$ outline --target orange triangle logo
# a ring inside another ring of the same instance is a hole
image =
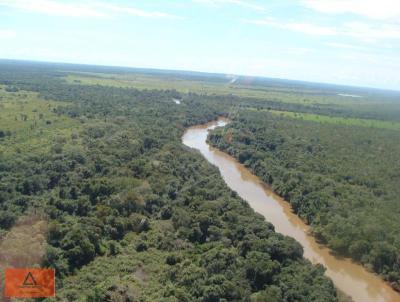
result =
[[[25,278],[23,284],[25,286],[35,286],[37,285],[36,281],[33,276],[31,272],[28,272],[28,273]]]
[[[36,298],[55,297],[55,269],[23,268],[6,268],[5,273],[5,280],[4,295],[9,298]],[[2,301],[1,296],[0,301]]]

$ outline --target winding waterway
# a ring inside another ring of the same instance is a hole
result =
[[[309,233],[309,227],[296,215],[292,212],[288,203],[274,193],[257,177],[232,157],[208,145],[206,141],[209,130],[219,126],[225,126],[227,122],[222,119],[214,122],[189,128],[185,133],[182,140],[185,145],[198,150],[207,160],[218,168],[227,185],[233,190],[237,192],[240,197],[247,201],[254,210],[262,215],[275,226],[275,231],[294,238],[303,246],[305,258],[309,259],[312,263],[320,263],[326,267],[326,275],[332,279],[336,287],[351,297],[356,302],[400,302],[400,294],[395,291],[375,274],[369,272],[363,267],[345,258],[339,258],[331,254],[329,249],[317,243]]]

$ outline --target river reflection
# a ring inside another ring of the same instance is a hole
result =
[[[274,193],[246,168],[229,155],[209,146],[206,142],[208,131],[217,127],[226,125],[226,120],[221,119],[215,122],[189,128],[185,133],[182,140],[185,145],[198,150],[209,162],[218,167],[223,178],[229,187],[250,204],[255,211],[261,214],[274,225],[277,232],[295,238],[303,246],[304,256],[313,263],[323,264],[326,268],[326,275],[330,277],[338,288],[353,298],[357,302],[400,302],[400,294],[395,291],[377,276],[369,272],[362,266],[354,263],[348,259],[335,257],[331,254],[329,249],[317,243],[313,237],[309,235],[309,228],[297,215],[293,214],[288,203]]]

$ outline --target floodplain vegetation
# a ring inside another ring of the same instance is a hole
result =
[[[28,260],[31,265],[56,268],[57,277],[57,296],[47,301],[342,301],[322,266],[315,266],[303,258],[301,245],[294,240],[276,233],[274,228],[225,185],[216,168],[208,163],[196,152],[182,145],[181,137],[187,127],[213,120],[220,116],[228,116],[233,120],[226,128],[214,130],[209,139],[212,144],[237,157],[291,203],[295,212],[313,227],[315,235],[338,253],[350,256],[379,273],[396,287],[399,280],[399,252],[398,193],[399,133],[397,129],[382,129],[381,123],[372,122],[366,126],[331,122],[343,119],[382,121],[383,125],[395,125],[400,119],[395,92],[382,93],[383,106],[379,106],[381,91],[350,91],[346,88],[315,86],[298,83],[227,78],[223,76],[56,64],[1,61],[0,70],[0,247],[13,238],[12,246],[20,246],[25,236],[14,236],[29,219],[36,223],[35,236],[47,239],[36,248],[38,256]],[[285,112],[322,117],[317,122],[296,116],[286,116]],[[364,95],[347,101],[340,94],[351,93]],[[19,259],[18,249],[9,248],[12,259]],[[1,265],[6,265],[8,257],[3,257]]]
[[[312,231],[317,240],[327,245],[338,254],[352,258],[369,269],[379,274],[396,289],[400,290],[400,243],[399,239],[400,225],[398,218],[400,213],[398,208],[400,192],[400,130],[385,129],[382,125],[392,125],[383,121],[376,124],[372,121],[367,128],[356,120],[356,125],[348,124],[349,120],[326,117],[315,119],[315,115],[292,114],[263,111],[247,111],[240,113],[226,128],[215,130],[209,137],[210,143],[233,156],[243,163],[291,204],[293,211],[312,227]]]
[[[302,257],[302,248],[297,242],[274,232],[273,226],[266,222],[225,185],[216,168],[207,163],[198,153],[181,145],[181,137],[186,127],[209,121],[228,113],[223,104],[170,90],[140,90],[129,88],[69,84],[53,66],[14,64],[4,64],[0,70],[1,94],[1,126],[0,179],[0,222],[3,244],[7,244],[10,234],[17,233],[20,217],[38,217],[47,225],[40,229],[47,242],[42,259],[33,259],[29,264],[55,268],[57,276],[57,296],[47,301],[337,301],[336,291],[331,281],[325,277],[323,267],[312,265]],[[182,99],[180,106],[172,99]],[[10,253],[18,254],[18,250],[10,249]],[[10,265],[26,265],[22,262]]]

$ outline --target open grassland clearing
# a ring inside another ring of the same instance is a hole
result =
[[[6,91],[5,86],[0,86],[0,154],[8,154],[21,153],[25,151],[33,152],[35,151],[42,152],[47,150],[54,144],[55,140],[65,137],[69,137],[73,133],[78,131],[79,125],[72,119],[64,115],[58,115],[54,111],[58,106],[66,105],[61,102],[48,101],[40,98],[37,93],[24,91],[10,92]]]
[[[337,117],[315,114],[284,111],[268,110],[264,110],[277,115],[297,119],[316,122],[321,123],[335,124],[340,125],[365,127],[386,129],[395,130],[400,130],[400,123],[393,121],[388,121],[369,119],[352,118],[342,117]],[[250,110],[254,110],[261,111],[256,109],[251,108]]]
[[[175,89],[180,92],[185,93],[191,92],[210,95],[214,94],[223,95],[232,95],[240,97],[263,99],[288,103],[313,104],[357,104],[371,102],[368,98],[351,99],[343,97],[334,93],[328,93],[317,90],[305,88],[301,90],[288,87],[262,86],[253,85],[251,80],[237,84],[233,83],[231,77],[226,77],[226,80],[198,80],[186,79],[170,76],[170,77],[158,75],[142,74],[113,74],[91,73],[70,73],[65,76],[66,81],[71,84],[96,85],[142,89]]]
[[[7,232],[2,230],[0,241],[0,289],[3,293],[4,279],[4,272],[6,268],[11,267],[21,268],[32,267],[39,267],[43,260],[46,250],[46,239],[48,226],[46,221],[38,216],[32,215],[20,217],[17,223]]]

